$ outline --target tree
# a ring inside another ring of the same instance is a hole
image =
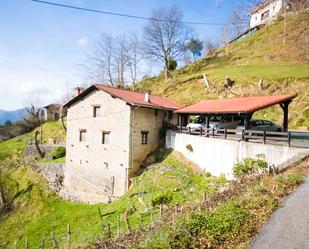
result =
[[[262,0],[236,0],[230,15],[229,22],[229,31],[228,31],[232,37],[233,38],[239,35],[247,29],[249,25],[249,20],[248,18],[253,7],[262,2]]]
[[[174,71],[177,67],[177,61],[173,59],[169,59],[168,66],[168,70],[170,71]]]
[[[120,37],[115,37],[109,34],[103,33],[99,40],[95,41],[95,45],[94,49],[88,57],[88,63],[83,65],[84,68],[92,81],[94,80],[99,81],[105,82],[111,86],[116,87],[124,87],[127,82],[131,80],[134,85],[137,78],[137,66],[141,59],[139,51],[139,41],[137,35],[133,33],[129,35],[124,35]]]
[[[135,33],[131,33],[129,36],[128,41],[128,59],[127,64],[129,68],[130,72],[130,75],[133,86],[133,90],[134,90],[137,77],[137,67],[139,63],[141,60],[141,54],[139,49],[139,45],[140,43],[138,38],[136,34]]]
[[[7,126],[11,126],[12,124],[11,120],[6,120],[8,121],[5,121],[4,125]]]
[[[203,48],[203,44],[200,40],[196,39],[194,39],[192,38],[186,45],[185,49],[190,51],[192,54],[194,61],[198,58],[201,57]]]
[[[207,38],[204,42],[205,56],[207,56],[213,54],[216,48],[216,46],[213,42],[212,40],[208,39]]]
[[[126,37],[123,37],[119,38],[114,50],[115,51],[114,58],[114,65],[117,77],[117,86],[123,88],[124,88],[125,82],[125,74],[126,68],[128,64],[129,58],[128,49],[128,45]]]
[[[191,29],[182,22],[183,17],[182,13],[177,7],[173,6],[169,8],[164,8],[164,7],[157,9],[153,10],[150,20],[144,29],[144,39],[143,50],[146,56],[156,61],[162,62],[164,66],[165,78],[167,79],[171,77],[169,69],[169,63],[170,59],[176,59],[182,53],[185,48],[185,44],[190,40],[191,36]]]
[[[89,55],[90,64],[89,66],[85,65],[84,66],[88,72],[88,73],[92,74],[92,77],[96,79],[103,80],[103,81],[107,80],[110,85],[114,87],[113,67],[114,45],[113,40],[114,42],[114,38],[109,34],[105,33],[103,33],[100,38],[100,39],[95,41],[95,46],[94,50],[90,56]]]

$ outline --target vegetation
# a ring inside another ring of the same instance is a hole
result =
[[[240,176],[248,175],[256,173],[260,173],[266,170],[268,166],[267,162],[262,159],[263,157],[264,159],[263,155],[259,155],[255,158],[246,158],[241,161],[239,161],[234,165],[233,170],[233,175],[237,177],[242,177]]]
[[[66,153],[66,148],[64,147],[57,147],[51,154],[51,155],[53,159],[57,159],[65,157]]]
[[[133,230],[138,226],[147,227],[151,221],[151,212],[154,217],[158,217],[158,210],[153,207],[164,203],[172,207],[179,204],[191,202],[201,198],[204,192],[211,194],[218,190],[226,181],[220,178],[208,177],[196,173],[179,159],[168,151],[160,150],[153,153],[155,157],[159,162],[149,167],[140,175],[134,178],[130,190],[121,198],[110,204],[102,204],[90,205],[74,203],[63,200],[50,190],[46,181],[40,174],[32,171],[22,156],[22,152],[25,147],[27,140],[33,134],[28,134],[5,142],[0,143],[0,149],[2,157],[0,163],[4,185],[4,192],[7,200],[10,200],[10,209],[4,214],[0,215],[0,245],[4,248],[12,248],[15,240],[19,240],[19,246],[23,248],[27,236],[29,243],[29,248],[36,248],[41,244],[41,240],[45,237],[45,244],[47,248],[52,247],[51,233],[54,233],[61,247],[66,246],[66,231],[68,223],[72,231],[72,247],[91,245],[94,241],[101,240],[104,236],[103,232],[107,223],[111,223],[111,230],[112,234],[117,234],[117,217],[119,212],[122,235],[126,231],[126,225],[124,217],[127,216]],[[54,133],[56,124],[52,122],[45,125],[45,134],[44,139],[48,140],[47,133],[51,136],[60,136],[62,131],[58,130],[59,134]],[[51,162],[62,162],[65,158],[59,158]]]
[[[298,13],[298,15],[289,15],[286,24],[286,31],[285,44],[283,44],[283,19],[279,19],[271,25],[265,27],[251,36],[243,40],[235,42],[216,51],[210,55],[178,70],[172,71],[172,79],[168,80],[162,75],[157,77],[147,78],[143,80],[136,85],[135,89],[140,91],[149,90],[153,93],[163,95],[184,104],[190,104],[205,99],[223,98],[253,95],[267,95],[282,94],[296,92],[299,96],[294,100],[290,106],[290,128],[309,130],[309,99],[307,93],[307,87],[309,83],[309,68],[308,57],[309,51],[308,40],[309,32],[308,28],[309,22],[309,11]],[[280,106],[276,106],[254,113],[254,118],[259,118],[268,119],[281,124],[283,119],[283,114]],[[234,86],[228,89],[222,87],[222,83],[227,75],[235,81]],[[209,88],[206,87],[203,78],[203,73],[206,73],[210,84]],[[259,83],[262,78],[265,86],[260,87]]]
[[[240,180],[231,182],[220,191],[212,195],[208,195],[205,200],[201,199],[197,202],[183,204],[180,211],[176,212],[176,209],[168,209],[151,227],[117,239],[115,241],[109,240],[105,240],[98,245],[102,246],[105,245],[109,248],[117,248],[117,245],[126,243],[129,248],[246,248],[261,227],[267,220],[272,212],[279,206],[285,196],[295,189],[302,181],[305,175],[308,171],[308,161],[297,167],[277,176],[272,176],[264,174],[244,177]]]

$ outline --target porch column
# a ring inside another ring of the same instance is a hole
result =
[[[244,129],[247,130],[249,129],[249,122],[252,117],[253,113],[249,113],[245,115],[244,118]]]
[[[280,103],[280,107],[282,108],[284,114],[283,123],[283,131],[286,132],[288,131],[288,107],[291,102],[291,100],[287,100],[289,101],[286,101],[282,103]]]

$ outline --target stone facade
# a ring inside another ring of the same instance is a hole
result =
[[[64,169],[64,187],[62,191],[63,196],[72,196],[72,199],[90,203],[103,202],[122,196],[127,190],[129,186],[129,178],[138,170],[140,165],[148,154],[158,146],[159,142],[159,131],[162,126],[163,120],[168,121],[171,116],[168,111],[129,105],[127,102],[115,97],[108,93],[96,90],[90,93],[82,99],[72,104],[68,109],[67,119],[66,166]],[[147,143],[142,145],[143,132],[147,132]]]
[[[44,119],[45,121],[52,120],[57,120],[61,117],[60,116],[61,105],[57,104],[50,104],[50,105],[43,107],[44,113]]]

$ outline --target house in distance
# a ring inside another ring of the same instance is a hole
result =
[[[286,8],[288,4],[288,0],[266,0],[256,5],[253,9],[251,13],[250,22],[250,29],[272,21],[280,12]]]

